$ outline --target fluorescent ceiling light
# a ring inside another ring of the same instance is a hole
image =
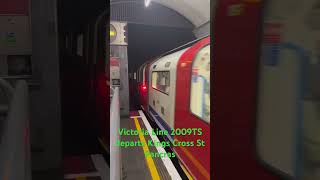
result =
[[[150,4],[151,0],[145,0],[145,7],[148,7]]]

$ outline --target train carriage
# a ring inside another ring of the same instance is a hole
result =
[[[176,85],[175,87],[177,65],[179,60],[183,53],[190,48],[187,48],[166,56],[159,59],[150,65],[149,77],[150,81],[149,86],[149,113],[157,122],[158,126],[171,132],[171,128],[174,128],[174,117],[175,105]],[[168,137],[172,140],[171,136]]]
[[[172,150],[175,151],[180,161],[192,176],[198,179],[210,179],[209,170],[210,172],[210,71],[210,37],[206,37],[179,48],[173,52],[163,56],[153,61],[150,61],[142,65],[137,71],[138,77],[138,84],[139,97],[141,106],[162,130],[167,130],[170,134],[166,137],[172,142],[173,146]]]
[[[198,179],[210,179],[210,38],[208,37],[198,42],[188,49],[181,57],[177,65],[176,94],[175,118],[174,129],[198,129],[202,132],[195,135],[180,135],[174,137],[176,143],[181,142],[187,145],[187,146],[178,146],[174,148],[183,163],[192,175]],[[188,147],[188,142],[194,142],[194,146],[189,146]]]

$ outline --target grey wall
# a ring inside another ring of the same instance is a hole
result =
[[[32,0],[31,3],[32,11],[31,9],[33,44],[33,61],[35,68],[37,78],[40,79],[40,87],[31,91],[31,142],[33,147],[38,149],[40,151],[32,153],[32,163],[33,169],[44,169],[59,168],[62,162],[61,159],[61,135],[60,100],[58,46],[58,42],[56,10],[56,0]]]
[[[128,116],[129,114],[129,91],[128,72],[128,59],[127,46],[118,46],[112,45],[110,49],[111,54],[115,56],[115,57],[119,57],[120,61],[120,87],[119,91],[120,99],[120,115],[123,116]]]
[[[133,72],[137,70],[143,63],[159,56],[164,53],[187,43],[195,39],[194,32],[193,34],[192,29],[185,29],[168,27],[158,26],[152,26],[136,24],[132,24],[128,23],[128,60],[129,72]]]

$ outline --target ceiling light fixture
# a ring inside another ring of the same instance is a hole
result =
[[[147,0],[143,1],[145,2],[145,7],[148,7],[150,4],[151,0]]]

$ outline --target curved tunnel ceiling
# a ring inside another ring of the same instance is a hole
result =
[[[187,18],[189,21],[193,23],[195,27],[198,27],[210,21],[210,0],[151,0],[150,7],[154,1],[176,11],[180,14]]]
[[[213,6],[215,1],[213,0],[163,0],[151,0],[150,7],[153,3],[157,3],[167,7],[177,12],[183,16],[187,19],[196,27],[198,27],[210,21],[210,2],[212,7]],[[120,0],[111,0],[111,5],[113,3],[112,2],[116,2]],[[143,0],[135,0],[138,1],[145,1]]]

